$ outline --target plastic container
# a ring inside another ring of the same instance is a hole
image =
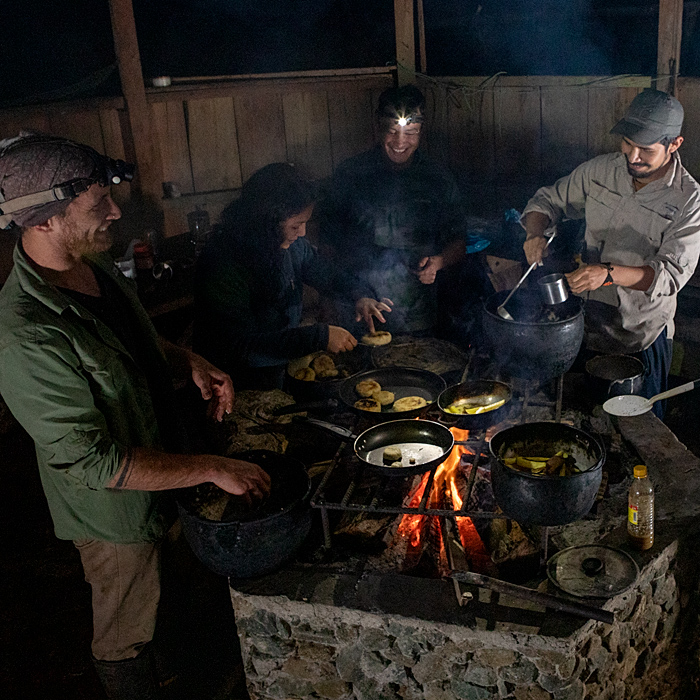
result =
[[[211,228],[209,213],[198,204],[195,210],[188,213],[187,217],[190,233],[190,241],[194,249],[195,257],[199,255],[207,242]]]
[[[643,465],[636,465],[634,469],[634,477],[628,493],[628,535],[631,545],[636,549],[644,551],[651,548],[654,540],[654,493],[653,486],[647,475],[647,468]]]
[[[153,246],[149,241],[137,243],[133,249],[133,256],[136,269],[142,271],[146,270],[150,271],[153,269],[155,262],[155,255]]]

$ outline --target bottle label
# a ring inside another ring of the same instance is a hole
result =
[[[633,505],[629,505],[628,510],[628,520],[630,524],[637,525],[638,523],[638,507]]]

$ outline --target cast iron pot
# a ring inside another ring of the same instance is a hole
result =
[[[515,320],[509,321],[500,317],[496,310],[509,292],[503,291],[491,296],[485,301],[482,322],[486,339],[493,349],[496,362],[513,376],[544,381],[560,376],[570,369],[579,351],[583,339],[584,329],[583,307],[581,299],[572,296],[564,302],[555,306],[543,305],[539,295],[528,290],[519,290],[508,303],[508,310]]]
[[[492,438],[489,445],[492,484],[495,500],[507,516],[519,523],[550,526],[560,525],[576,521],[588,513],[594,502],[601,482],[605,453],[603,446],[597,439],[581,430],[564,424],[551,422],[538,422],[518,425],[498,432]],[[520,456],[552,456],[562,449],[574,456],[578,467],[585,470],[569,476],[541,476],[517,470],[507,465],[501,460],[510,447]]]
[[[439,395],[437,404],[444,417],[449,420],[457,419],[456,426],[461,429],[472,429],[477,430],[489,427],[496,424],[502,420],[510,409],[510,403],[512,396],[512,390],[507,384],[494,380],[470,380],[447,388]],[[493,397],[494,401],[505,400],[504,404],[497,409],[476,414],[455,414],[445,410],[454,402],[463,398],[481,398],[489,399]]]
[[[184,490],[178,500],[178,508],[185,537],[196,556],[209,568],[217,574],[237,578],[248,578],[262,575],[278,569],[295,554],[308,534],[311,526],[311,513],[308,503],[311,485],[303,463],[274,452],[259,450],[244,453],[235,457],[260,465],[270,476],[272,482],[270,494],[266,500],[251,508],[239,497],[232,496],[224,513],[224,521],[212,521],[198,515],[196,507],[197,488]]]
[[[597,403],[602,404],[609,398],[622,395],[639,394],[642,387],[644,371],[644,364],[638,359],[628,355],[599,355],[587,361],[585,367],[590,380],[590,393]]]

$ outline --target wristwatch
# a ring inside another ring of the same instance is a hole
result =
[[[609,286],[614,284],[613,278],[611,273],[614,268],[611,263],[602,262],[599,264],[606,268],[607,272],[606,278],[602,285],[603,286]]]

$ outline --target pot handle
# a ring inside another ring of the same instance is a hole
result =
[[[357,436],[352,433],[352,431],[337,425],[311,417],[300,418],[300,419],[324,430],[345,441],[357,440]]]

